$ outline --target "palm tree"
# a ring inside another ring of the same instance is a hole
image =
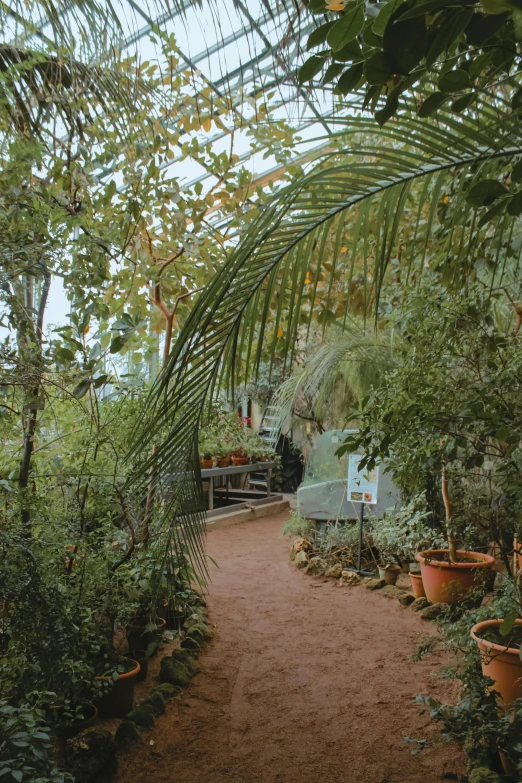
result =
[[[331,420],[347,409],[350,403],[368,393],[371,388],[380,385],[386,372],[394,366],[396,361],[393,345],[393,335],[370,327],[366,329],[358,322],[350,319],[344,327],[337,325],[330,329],[324,342],[314,349],[306,359],[294,368],[290,376],[280,385],[271,401],[272,413],[271,427],[274,446],[285,423],[291,422],[294,417],[311,419],[317,423],[326,417]]]
[[[181,546],[186,537],[196,559],[201,559],[205,525],[197,457],[197,432],[203,409],[219,386],[233,383],[239,372],[244,375],[256,369],[266,345],[267,324],[284,316],[287,330],[283,354],[291,356],[299,329],[304,292],[310,284],[311,261],[324,270],[331,251],[324,239],[344,221],[351,224],[353,255],[366,271],[364,282],[376,312],[382,285],[396,255],[403,220],[410,213],[410,235],[400,265],[404,279],[419,278],[430,260],[428,251],[437,237],[437,262],[454,281],[473,271],[481,241],[494,239],[492,262],[500,279],[505,269],[518,208],[500,179],[490,181],[522,152],[517,116],[512,114],[508,104],[497,97],[486,96],[473,112],[460,119],[441,110],[436,121],[416,119],[413,108],[381,129],[362,115],[362,99],[353,100],[348,115],[337,120],[341,130],[336,139],[330,138],[325,153],[313,169],[280,192],[254,222],[219,273],[201,295],[172,350],[168,364],[151,391],[146,413],[153,422],[139,432],[135,444],[157,443],[153,461],[159,477],[168,473],[172,479],[171,496],[159,532],[167,551],[174,544]],[[279,294],[277,307],[268,318],[275,286],[287,291],[288,297]],[[367,237],[372,225],[375,239],[370,248]],[[356,266],[352,264],[348,274],[351,281]],[[437,216],[441,209],[447,210],[441,221]],[[144,482],[148,473],[135,478]],[[267,350],[275,351],[273,342]]]

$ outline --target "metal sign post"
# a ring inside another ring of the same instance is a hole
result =
[[[362,555],[363,539],[364,513],[364,503],[361,501],[359,511],[359,540],[357,562],[357,568],[345,568],[342,570],[353,572],[365,577],[374,575],[372,571],[366,571],[361,568]]]
[[[352,454],[349,457],[348,476],[348,499],[353,503],[359,503],[359,541],[357,563],[357,568],[349,568],[344,570],[352,571],[363,576],[373,576],[373,572],[367,571],[361,568],[363,540],[364,514],[365,503],[372,504],[377,504],[379,468],[377,467],[370,471],[360,471],[358,465],[362,458],[362,455]]]

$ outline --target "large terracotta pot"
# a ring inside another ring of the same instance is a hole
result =
[[[462,600],[468,592],[481,585],[487,576],[487,569],[494,565],[494,558],[490,555],[462,550],[458,550],[456,554],[474,562],[466,562],[450,563],[436,558],[447,555],[447,550],[427,550],[417,554],[416,559],[421,565],[421,575],[427,599],[431,603],[444,602],[450,604],[455,604]]]
[[[413,593],[416,598],[422,597],[426,597],[426,595],[423,584],[422,575],[410,572],[409,575],[411,583]]]
[[[491,678],[495,683],[494,690],[498,692],[504,704],[510,704],[522,696],[522,662],[519,649],[506,647],[505,645],[494,643],[481,638],[481,632],[488,628],[498,627],[502,623],[502,619],[497,620],[489,620],[478,623],[471,629],[471,636],[476,641],[481,653],[483,674]],[[522,619],[514,621],[517,626],[522,626]]]

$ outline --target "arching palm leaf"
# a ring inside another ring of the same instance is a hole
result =
[[[350,276],[357,264],[364,270],[369,302],[374,308],[399,238],[402,220],[408,209],[415,215],[401,266],[406,274],[421,273],[428,260],[435,224],[449,256],[447,262],[453,273],[475,263],[480,212],[463,198],[471,183],[522,152],[518,120],[493,103],[481,106],[474,115],[460,121],[442,113],[436,125],[406,116],[379,130],[372,121],[353,115],[339,139],[340,151],[329,155],[308,174],[281,192],[255,221],[227,262],[197,301],[174,348],[168,365],[152,389],[147,414],[152,416],[152,425],[138,434],[137,445],[157,444],[153,461],[157,480],[169,473],[173,494],[156,535],[167,547],[187,541],[192,545],[194,558],[201,563],[205,516],[203,510],[197,459],[197,432],[202,409],[219,382],[247,374],[262,356],[268,323],[283,317],[288,331],[281,354],[290,355],[297,335],[306,325],[309,312],[302,313],[306,289],[313,286],[311,264],[318,268],[327,260],[325,236],[339,231],[340,220],[350,224],[353,262],[349,268]],[[496,264],[501,267],[506,258],[501,246],[515,220],[507,211],[507,196],[495,217]],[[436,220],[444,184],[453,190],[453,211],[443,223]],[[366,238],[371,224],[375,239],[370,249]],[[275,293],[278,302],[275,313],[268,314]],[[271,352],[277,350],[274,343],[268,346]]]
[[[276,444],[280,433],[286,422],[291,422],[298,399],[303,399],[310,408],[307,412],[321,418],[334,412],[334,396],[338,396],[340,383],[342,398],[362,397],[371,387],[379,384],[385,372],[394,366],[392,336],[370,329],[364,329],[356,322],[349,320],[344,329],[331,329],[327,340],[313,351],[304,363],[296,368],[277,390],[271,401],[272,412],[271,427],[272,445]]]

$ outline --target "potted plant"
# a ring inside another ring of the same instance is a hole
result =
[[[135,684],[141,667],[138,661],[128,658],[119,658],[108,664],[102,674],[96,677],[97,682],[101,684],[105,691],[98,703],[98,710],[101,717],[123,717],[133,709]]]
[[[477,644],[481,653],[482,670],[484,675],[491,678],[494,682],[494,688],[499,694],[502,701],[505,705],[510,705],[518,698],[522,698],[522,662],[521,658],[522,636],[522,619],[518,619],[521,610],[516,609],[504,619],[493,619],[480,622],[472,627],[471,636]]]
[[[200,467],[203,469],[211,469],[213,466],[213,459],[212,448],[213,442],[207,433],[203,432],[199,439]]]
[[[401,566],[395,563],[386,563],[378,566],[379,576],[381,580],[384,580],[387,585],[395,585],[397,581],[399,573],[401,572]]]
[[[452,513],[452,504],[449,494],[447,468],[443,464],[442,473],[442,494],[445,508],[448,549],[430,549],[417,553],[416,560],[420,563],[423,584],[427,599],[431,603],[441,603],[456,604],[472,591],[477,588],[484,585],[495,562],[494,558],[487,554],[457,549],[456,539],[451,529]]]
[[[419,548],[425,546],[433,540],[433,534],[425,522],[429,513],[426,506],[425,493],[415,496],[407,505],[398,508],[392,507],[387,509],[380,519],[373,518],[371,528],[372,540],[379,553],[382,566],[379,566],[380,577],[385,580],[387,584],[395,584],[400,570],[405,570],[404,563],[408,564],[408,572],[410,571],[409,564],[413,562]],[[419,574],[410,573],[410,578],[415,595],[423,595],[422,578]]]
[[[212,455],[216,460],[216,466],[220,468],[228,467],[231,461],[230,454],[230,444],[221,438],[213,437],[210,448]]]

